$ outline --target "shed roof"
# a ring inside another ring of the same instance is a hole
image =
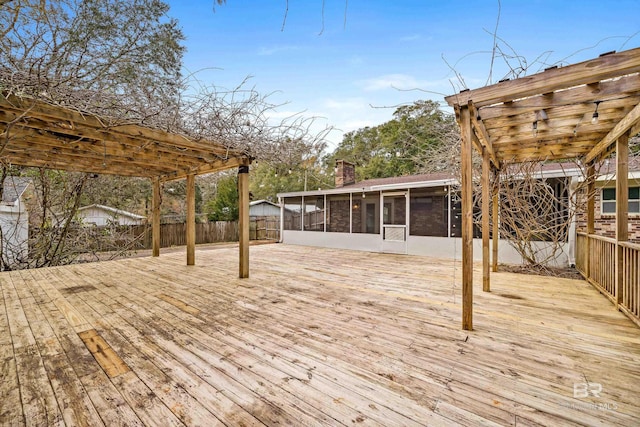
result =
[[[3,185],[2,198],[1,202],[4,204],[13,204],[21,197],[28,187],[32,182],[30,178],[14,176],[9,176],[4,179]]]
[[[280,205],[277,204],[269,201],[267,200],[258,200],[250,202],[249,206],[254,206],[262,204],[266,204],[271,205],[275,207],[280,208]]]
[[[78,208],[78,212],[91,209],[93,208],[107,212],[113,215],[128,217],[134,219],[146,219],[146,217],[141,215],[136,214],[131,212],[115,208],[99,204],[94,204]]]

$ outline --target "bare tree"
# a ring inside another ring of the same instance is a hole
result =
[[[249,85],[248,79],[230,90],[203,84],[193,75],[181,76],[183,37],[176,21],[167,17],[168,5],[161,0],[61,0],[53,3],[36,0],[11,0],[0,3],[0,96],[14,95],[26,99],[33,99],[100,116],[106,127],[124,124],[138,124],[181,134],[197,140],[214,141],[231,149],[239,149],[255,159],[278,159],[288,152],[322,145],[328,129],[312,132],[313,119],[298,115],[282,120],[272,119],[278,106]],[[52,175],[41,170],[25,170],[18,173],[33,176],[38,190],[38,208],[34,207],[33,223],[39,233],[32,238],[33,260],[25,264],[33,266],[53,265],[73,261],[85,238],[74,223],[77,209],[82,204],[84,191],[91,186],[88,175],[56,172]],[[10,123],[1,135],[5,142],[13,137]],[[9,163],[3,161],[0,150],[0,161],[4,165],[3,174],[8,174]]]

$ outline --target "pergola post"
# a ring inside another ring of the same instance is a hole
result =
[[[239,214],[239,278],[249,278],[249,184],[248,180],[249,176],[249,165],[239,166],[238,173]]]
[[[195,265],[195,245],[196,241],[195,220],[195,174],[188,174],[186,181],[186,235],[187,257],[187,265]]]
[[[152,212],[152,257],[158,257],[160,253],[160,224],[161,202],[160,180],[157,177],[153,179]]]
[[[587,278],[591,278],[591,243],[592,239],[591,237],[595,232],[595,164],[592,162],[587,165],[587,197],[586,216],[586,230],[587,234],[585,256],[585,273]]]
[[[616,300],[618,305],[622,303],[624,279],[624,272],[623,268],[624,264],[623,253],[624,248],[619,243],[628,241],[628,162],[629,144],[628,146],[629,133],[627,132],[619,137],[616,142],[616,241],[616,267],[615,271],[616,283]]]
[[[481,212],[482,218],[482,253],[483,275],[483,292],[490,292],[490,243],[489,239],[490,235],[490,159],[488,150],[483,146],[482,153],[482,176],[481,180],[482,196]]]
[[[499,200],[500,178],[499,170],[495,169],[494,172],[494,176],[492,210],[492,272],[498,272],[498,260],[499,238]]]
[[[460,111],[461,143],[461,163],[462,171],[461,194],[462,228],[461,232],[462,240],[462,328],[465,330],[473,330],[473,324],[473,215],[472,184],[472,133],[470,113],[468,106],[461,106]]]

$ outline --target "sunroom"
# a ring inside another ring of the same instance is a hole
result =
[[[461,252],[461,226],[459,182],[453,175],[445,173],[426,174],[367,180],[355,183],[354,165],[340,159],[336,165],[336,189],[283,193],[278,195],[282,207],[281,234],[283,243],[375,252],[420,255],[459,259]],[[569,191],[572,181],[581,171],[564,168],[541,172],[539,178],[558,181],[553,191]],[[576,233],[568,233],[562,252],[555,259],[556,264],[564,266],[573,264],[573,247]],[[502,263],[521,264],[522,258],[515,248],[505,243],[500,246],[499,258]],[[479,249],[475,252],[481,260],[481,243],[479,226],[474,226],[474,244]],[[545,241],[536,242],[544,251]]]

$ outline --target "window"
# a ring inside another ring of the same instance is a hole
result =
[[[304,231],[324,231],[324,196],[305,196],[303,206],[304,216]]]
[[[368,192],[361,195],[360,197],[359,193],[353,193],[352,214],[352,233],[359,233],[380,234],[380,222],[379,215],[380,209],[379,205],[380,199],[380,192]]]
[[[412,189],[410,192],[410,235],[419,236],[437,236],[446,237],[448,234],[448,220],[447,189],[443,187],[419,189]]]
[[[302,224],[302,197],[296,197],[292,198],[284,198],[284,230],[301,230]]]
[[[603,188],[602,193],[601,212],[604,214],[614,215],[616,211],[616,188]],[[640,187],[628,187],[628,213],[633,214],[640,214]]]

